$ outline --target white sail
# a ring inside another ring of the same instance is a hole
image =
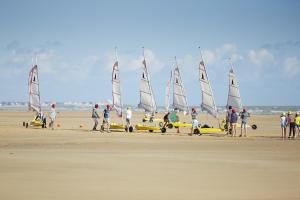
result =
[[[151,112],[152,113],[156,111],[156,103],[155,101],[153,92],[151,87],[150,80],[148,72],[145,57],[142,63],[143,63],[143,69],[141,78],[140,83],[140,102],[138,106],[140,108],[144,109],[146,113],[147,112]]]
[[[228,94],[227,107],[230,106],[238,110],[240,110],[242,109],[241,100],[239,89],[235,74],[232,68],[231,69],[229,73],[229,90]]]
[[[116,111],[119,117],[120,116],[121,118],[122,114],[122,107],[121,92],[120,83],[119,70],[118,61],[116,61],[113,66],[112,75],[112,93],[113,103],[113,107]]]
[[[171,86],[172,76],[172,72],[171,70],[170,77],[170,78],[167,83],[166,88],[165,104],[165,107],[166,111],[169,111],[170,103],[170,94]]]
[[[178,109],[179,111],[183,111],[187,113],[189,112],[186,95],[185,92],[178,65],[176,62],[176,66],[173,73],[174,73],[173,86],[173,107],[174,109]]]
[[[206,111],[210,114],[215,117],[217,117],[217,107],[216,107],[214,99],[212,90],[208,77],[205,66],[203,60],[202,60],[199,65],[199,79],[201,87],[202,95],[202,101],[201,108]]]
[[[37,112],[41,112],[40,94],[39,87],[38,73],[38,69],[37,65],[34,65],[31,69],[29,75],[28,83],[29,91],[29,102],[28,107],[29,105],[29,110],[32,110]]]

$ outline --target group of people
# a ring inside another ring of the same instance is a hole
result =
[[[298,132],[298,138],[300,135],[300,116],[299,112],[296,112],[294,115],[290,110],[286,116],[286,114],[284,111],[280,116],[280,122],[282,133],[282,138],[285,139],[287,135],[286,132],[287,132],[287,128],[289,128],[289,134],[288,138],[290,139],[292,138],[293,140],[296,136],[296,129]]]
[[[240,129],[240,133],[239,137],[242,137],[244,135],[245,138],[247,135],[247,122],[250,115],[244,107],[242,111],[238,114],[236,109],[231,106],[229,106],[226,115],[226,124],[227,134],[235,137],[237,133],[237,127],[239,116],[241,120]]]
[[[105,129],[106,126],[106,130],[109,134],[110,130],[110,112],[112,109],[110,105],[106,105],[105,109],[103,111],[103,119],[102,124],[100,130],[102,133]],[[92,110],[92,118],[94,121],[94,126],[92,130],[95,131],[97,130],[97,127],[99,123],[98,121],[100,118],[99,113],[98,115],[98,111],[99,105],[97,104],[96,103]],[[129,128],[131,125],[132,112],[130,107],[127,107],[126,116],[126,130],[128,133]]]
[[[50,123],[49,124],[49,128],[54,129],[54,124],[56,117],[56,112],[55,107],[56,107],[54,103],[52,104],[51,105],[51,106],[49,114]],[[39,111],[41,112],[38,112],[35,118],[36,121],[40,121],[42,123],[42,127],[45,128],[47,128],[46,121],[46,117],[43,113],[43,112]]]

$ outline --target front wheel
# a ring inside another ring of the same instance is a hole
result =
[[[168,128],[171,129],[173,128],[173,124],[168,124]]]
[[[128,132],[133,132],[133,127],[131,125],[128,130],[130,131]]]
[[[166,132],[166,128],[161,128],[161,132],[164,133]]]
[[[198,135],[202,135],[199,129],[194,129],[194,134]]]
[[[148,131],[152,133],[153,131],[154,130],[150,130]]]

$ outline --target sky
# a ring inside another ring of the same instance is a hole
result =
[[[78,0],[28,0],[24,1],[10,0],[0,0],[0,101],[28,101],[28,74],[33,62],[33,58],[37,55],[41,95],[42,101],[89,101],[96,102],[111,98],[111,72],[114,61],[114,50],[117,45],[120,70],[123,103],[137,105],[139,101],[139,82],[142,68],[142,47],[144,47],[153,90],[158,105],[164,105],[165,91],[170,72],[174,67],[174,57],[177,57],[189,105],[197,106],[201,104],[201,93],[199,81],[198,66],[201,57],[198,47],[200,46],[217,105],[226,105],[228,89],[228,74],[230,67],[230,57],[238,80],[243,105],[300,105],[300,1],[294,0],[244,0],[209,0],[205,1],[197,0],[136,0],[120,1],[110,0],[106,1]]]

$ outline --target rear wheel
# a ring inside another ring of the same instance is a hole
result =
[[[131,125],[129,128],[129,132],[133,132],[133,127]]]
[[[148,131],[152,133],[153,131],[154,130],[150,130]]]
[[[255,124],[254,124],[251,126],[253,130],[256,130],[257,129],[257,125]]]
[[[173,125],[171,124],[169,124],[167,125],[169,129],[172,129],[173,127]]]
[[[26,125],[26,124],[23,120],[23,127],[27,126]]]
[[[29,126],[27,122],[25,125],[26,128],[29,128],[27,127]]]
[[[199,129],[194,129],[194,134],[199,135],[203,135],[201,134]]]
[[[161,132],[164,133],[166,132],[166,128],[161,128]]]

